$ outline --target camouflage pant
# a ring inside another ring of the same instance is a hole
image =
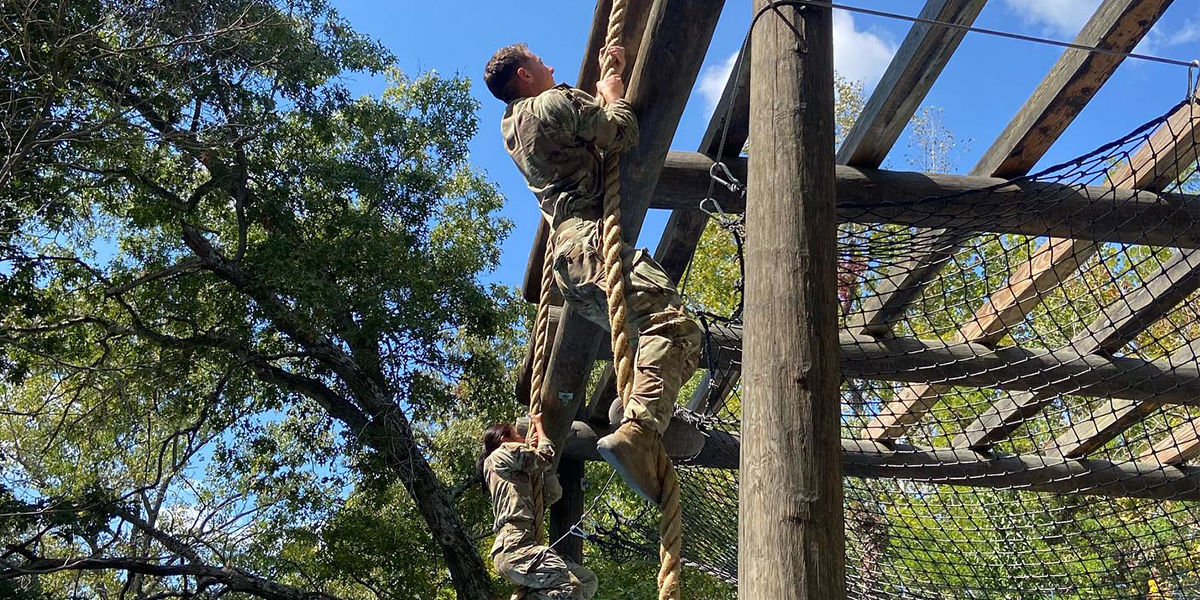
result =
[[[623,244],[622,259],[624,264],[628,333],[636,344],[634,390],[624,409],[623,419],[637,421],[663,434],[669,424],[680,387],[691,375],[697,365],[702,332],[695,319],[685,310],[670,278],[646,252]],[[554,267],[556,282],[568,304],[582,315],[609,330],[603,262],[600,251],[599,222],[572,217],[556,228]]]
[[[537,545],[532,532],[507,524],[498,534],[492,553],[495,567],[500,574],[517,584],[529,588],[524,600],[589,600],[595,593],[598,586],[598,579],[591,570],[563,559],[552,549],[543,545]]]

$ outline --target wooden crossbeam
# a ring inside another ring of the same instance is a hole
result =
[[[1190,417],[1181,424],[1175,427],[1163,438],[1154,444],[1140,456],[1139,460],[1167,465],[1178,465],[1195,457],[1200,454],[1200,417]],[[1200,341],[1195,341],[1179,351],[1171,358],[1194,363],[1200,353]]]
[[[1002,389],[1011,391],[1130,399],[1140,401],[1155,400],[1165,404],[1200,405],[1200,367],[1196,364],[1175,364],[1166,359],[1150,360],[1078,352],[1069,348],[1053,350],[1008,346],[993,348],[971,343],[954,343],[905,337],[885,339],[842,332],[838,338],[842,376],[865,380],[939,384],[949,386]],[[734,362],[740,361],[741,327],[715,326],[709,330],[724,353],[728,352]]]
[[[1187,194],[1153,192],[1019,180],[1011,183],[1000,178],[874,170],[840,166],[835,169],[838,199],[837,216],[838,222],[950,227],[972,231],[1006,233],[1185,248],[1200,248],[1200,197]],[[693,208],[696,198],[705,194],[711,159],[700,153],[673,152],[668,155],[651,207],[665,208]],[[726,193],[716,195],[728,212],[745,210],[740,198]],[[745,158],[733,158],[725,161],[736,177],[745,173]]]
[[[1066,456],[1074,458],[1089,455],[1162,406],[1161,402],[1114,399],[1103,402],[1089,415],[1058,437],[1052,444],[1052,448]],[[1152,302],[1164,307],[1160,312],[1164,313],[1200,287],[1200,251],[1189,251],[1175,256],[1172,265],[1165,267],[1128,301],[1129,306],[1136,308]],[[1151,323],[1134,320],[1135,311],[1122,307],[1114,318],[1104,317],[1092,326],[1102,328],[1101,337],[1126,338],[1131,339]],[[1195,348],[1185,347],[1169,357],[1172,364],[1184,364],[1195,361]],[[1168,280],[1173,276],[1178,277],[1176,281]],[[1117,333],[1106,335],[1109,330]]]
[[[995,346],[1013,326],[1023,323],[1026,315],[1040,302],[1044,294],[1053,289],[1098,251],[1100,245],[1092,240],[1052,238],[1037,248],[1029,260],[1016,268],[1004,286],[991,295],[970,321],[964,324],[956,334],[955,340]],[[1179,108],[1123,163],[1108,177],[1116,188],[1160,191],[1175,181],[1184,169],[1196,162],[1197,135],[1200,131],[1200,113],[1194,103]],[[939,402],[945,387],[925,385],[908,386],[864,428],[861,437],[878,441],[899,439]]]
[[[1009,178],[1027,174],[1123,61],[1124,57],[1067,49],[1022,108],[972,171],[972,175],[986,175]],[[887,336],[928,282],[932,280],[965,239],[962,230],[947,229],[936,231],[923,254],[907,261],[896,269],[896,274],[881,283],[874,294],[863,302],[863,311],[850,323],[856,328],[877,336]],[[1075,39],[1075,43],[1090,46],[1098,46],[1126,52],[1133,50],[1173,0],[1105,0]]]
[[[1195,365],[1174,365],[1165,360],[1149,361],[1122,357],[1108,358],[1093,354],[1084,355],[1071,350],[1042,351],[1013,347],[989,348],[976,344],[963,343],[955,344],[906,338],[895,338],[887,340],[844,334],[841,340],[842,366],[844,375],[864,379],[920,383],[933,382],[953,386],[995,388],[1040,394],[1066,394],[1127,399],[1141,401],[1152,400],[1172,404],[1200,405],[1200,369]]]
[[[892,479],[990,489],[1010,489],[1048,493],[1184,500],[1200,500],[1200,469],[1165,467],[1157,463],[1067,459],[1063,457],[1028,454],[981,453],[967,449],[932,449],[896,444],[890,446],[865,440],[841,439],[843,476],[872,479]],[[738,435],[716,430],[704,431],[703,447],[689,460],[681,460],[679,464],[694,467],[733,470],[739,467],[740,440]],[[595,449],[596,441],[611,430],[576,421],[565,444],[564,455],[594,461],[601,460]],[[693,436],[671,430],[687,425],[676,420],[663,438],[669,452],[678,445],[676,456],[684,456],[684,446],[691,448]]]
[[[1160,440],[1142,454],[1138,459],[1167,465],[1178,465],[1200,454],[1200,417],[1190,417],[1181,424],[1172,429],[1164,438]],[[1172,354],[1172,360],[1179,362],[1195,362],[1200,356],[1200,340],[1196,340]]]

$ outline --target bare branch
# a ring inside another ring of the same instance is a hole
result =
[[[156,272],[147,274],[127,283],[109,288],[105,292],[105,297],[110,297],[122,294],[128,292],[141,285],[149,282],[196,270],[200,267],[200,261],[195,259],[188,259]]]
[[[205,565],[185,564],[174,565],[153,563],[133,558],[46,558],[29,554],[23,564],[11,565],[0,571],[0,580],[11,579],[19,577],[69,571],[101,571],[112,570],[161,577],[174,577],[191,576],[205,581],[208,588],[215,584],[223,586],[229,591],[245,593],[266,600],[340,600],[335,596],[321,592],[303,590],[263,578],[238,569]]]

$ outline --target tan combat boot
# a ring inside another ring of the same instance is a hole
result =
[[[657,472],[657,457],[655,445],[657,438],[657,432],[635,421],[625,421],[615,432],[600,439],[597,443],[597,449],[600,454],[622,477],[632,489],[644,498],[658,505],[661,493],[661,485]]]

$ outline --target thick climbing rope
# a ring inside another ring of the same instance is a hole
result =
[[[621,210],[619,153],[606,153],[604,162],[605,188],[602,249],[604,260],[613,362],[619,396],[624,407],[632,392],[635,353],[629,338],[625,290],[624,267],[622,258],[623,242],[621,226]],[[656,451],[653,457],[660,482],[661,492],[659,503],[662,514],[660,524],[660,569],[657,580],[660,600],[677,600],[682,597],[680,592],[682,536],[682,515],[679,486],[676,471],[660,440],[655,443]],[[628,0],[613,0],[606,37],[605,48],[621,44]],[[615,57],[605,54],[602,65],[602,78],[618,75]]]
[[[529,405],[529,415],[542,412],[543,387],[549,358],[548,337],[551,288],[554,284],[553,275],[554,236],[552,232],[547,236],[546,251],[543,263],[540,295],[534,330],[534,356],[531,379],[531,395]],[[542,542],[544,510],[544,480],[542,474],[537,474],[531,480],[532,487],[535,535],[538,542]]]
[[[551,288],[554,284],[553,275],[554,236],[552,232],[547,237],[546,251],[544,256],[538,309],[534,327],[534,347],[529,405],[530,416],[542,412],[542,393],[549,356],[548,339]],[[544,476],[539,473],[531,478],[531,491],[533,506],[535,539],[539,544],[543,541],[545,507],[544,502]],[[509,600],[525,600],[530,589],[522,586],[515,590]]]

